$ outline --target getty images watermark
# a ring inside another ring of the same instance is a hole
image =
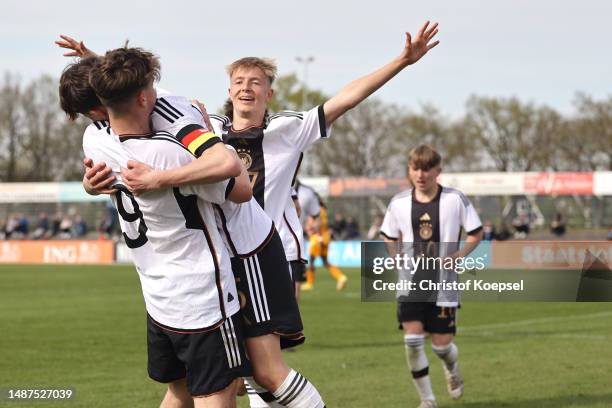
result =
[[[361,249],[362,301],[393,301],[397,299],[416,302],[469,300],[486,301],[612,301],[612,272],[609,267],[612,251],[610,244],[603,242],[588,247],[581,243],[562,249],[558,243],[543,242],[535,244],[530,243],[521,247],[505,246],[493,246],[492,242],[483,242],[467,256],[456,256],[463,243],[402,243],[396,255],[390,255],[385,243],[379,242],[363,242]],[[537,246],[539,250],[547,251],[547,244],[559,254],[581,253],[581,263],[536,263],[521,261],[523,254]],[[493,262],[494,254],[499,264],[500,259],[508,260],[500,266]]]

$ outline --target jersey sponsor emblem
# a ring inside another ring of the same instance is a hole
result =
[[[228,293],[227,301],[230,302],[234,300],[234,298],[232,294],[230,293]]]

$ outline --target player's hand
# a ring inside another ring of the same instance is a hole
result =
[[[106,166],[106,164],[102,162],[94,165],[93,161],[89,158],[84,158],[83,163],[86,169],[83,179],[83,185],[86,192],[91,195],[108,194],[114,194],[117,190],[111,187],[112,183],[117,179],[112,173],[112,169]]]
[[[433,38],[438,32],[438,22],[430,26],[430,22],[428,20],[421,28],[413,40],[409,32],[406,32],[406,40],[405,47],[400,58],[404,60],[408,66],[415,63],[421,58],[431,49],[438,45],[440,41],[431,42]]]
[[[121,174],[124,184],[137,196],[147,191],[153,190],[161,188],[156,170],[145,164],[134,160],[129,160],[127,163],[127,168],[121,168]]]
[[[198,100],[193,98],[192,103],[192,104],[196,106],[200,109],[203,119],[208,129],[207,130],[214,132],[214,130],[204,104]]]
[[[67,57],[82,57],[80,58],[96,56],[98,55],[86,47],[83,41],[79,42],[68,36],[60,34],[60,40],[56,40],[55,43],[61,48],[65,48],[73,51],[62,54]]]

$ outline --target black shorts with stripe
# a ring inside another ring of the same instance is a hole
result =
[[[306,265],[304,262],[296,260],[297,261],[291,261],[290,264],[292,278],[294,282],[305,282],[306,280]]]
[[[251,367],[244,348],[244,336],[239,311],[215,329],[203,332],[179,331],[169,330],[155,321],[147,314],[148,373],[151,379],[166,384],[186,377],[187,387],[192,396],[202,396],[209,395],[222,390],[237,378],[251,375]]]
[[[256,337],[272,333],[280,335],[282,349],[304,343],[305,338],[302,332],[303,328],[300,314],[294,291],[293,285],[280,236],[275,230],[270,241],[257,254],[244,258],[236,257],[232,258],[232,267],[236,281],[244,325],[245,337]]]
[[[422,322],[425,331],[429,333],[446,334],[456,334],[456,321],[457,307],[441,307],[432,302],[398,302],[397,309],[397,316],[399,324],[399,328],[402,329],[402,322],[417,321]]]

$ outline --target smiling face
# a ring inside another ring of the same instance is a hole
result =
[[[250,66],[243,66],[235,69],[230,78],[229,96],[233,104],[234,109],[240,116],[257,118],[263,121],[267,105],[273,95],[269,79],[260,67]]]

